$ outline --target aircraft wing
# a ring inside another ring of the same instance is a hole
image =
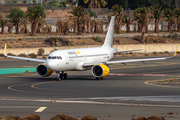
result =
[[[174,57],[172,56],[173,57],[168,57],[156,58],[152,58],[142,59],[138,59],[126,60],[112,61],[103,62],[95,63],[85,63],[84,65],[85,67],[89,66],[93,66],[99,64],[106,64],[107,65],[120,63],[124,64],[132,62],[143,62],[157,60],[163,60],[168,59]]]
[[[107,65],[119,63],[125,64],[131,62],[142,62],[151,61],[155,60],[153,61],[158,60],[163,60],[171,58],[175,56],[176,56],[176,55],[179,45],[178,46],[175,53],[174,52],[174,56],[168,57],[154,58],[139,59],[126,60],[112,61],[103,62],[95,63],[84,63],[84,67],[93,66],[99,64],[106,64]]]
[[[4,55],[9,58],[12,58],[24,60],[38,62],[45,63],[46,60],[42,59],[30,58],[23,57],[11,56],[7,55],[6,48],[7,50],[7,44],[5,44]]]

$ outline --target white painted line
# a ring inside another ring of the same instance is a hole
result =
[[[5,109],[8,108],[6,109],[12,108],[16,108],[14,109],[18,108],[16,109],[23,108],[21,109],[30,108],[38,108],[35,106],[0,106],[0,109]]]
[[[41,107],[34,112],[40,112],[44,111],[47,107]]]

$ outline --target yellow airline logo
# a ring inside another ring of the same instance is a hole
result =
[[[112,31],[112,26],[111,29]]]
[[[75,51],[76,54],[81,54],[81,52],[79,51]]]

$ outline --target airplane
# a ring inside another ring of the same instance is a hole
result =
[[[37,66],[36,71],[36,72],[39,76],[44,77],[50,76],[53,72],[54,70],[57,74],[56,81],[59,81],[63,79],[67,79],[67,73],[63,72],[65,71],[78,71],[91,70],[93,76],[97,79],[102,79],[108,75],[109,73],[109,69],[108,65],[113,64],[120,63],[125,64],[131,62],[143,62],[155,60],[163,60],[168,59],[173,57],[174,56],[168,57],[155,58],[137,59],[127,60],[109,61],[118,53],[134,51],[140,51],[138,50],[118,51],[114,48],[112,47],[113,43],[114,26],[115,22],[115,16],[112,16],[110,22],[104,43],[101,47],[85,48],[71,49],[61,50],[57,50],[49,54],[48,58],[46,60],[42,59],[30,58],[23,57],[11,56],[7,55],[7,44],[5,44],[4,53],[4,55],[8,58],[12,58],[30,61],[38,62],[42,63]],[[177,52],[179,46],[178,46],[176,51],[174,54],[175,57]]]

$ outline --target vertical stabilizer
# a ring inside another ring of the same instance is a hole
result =
[[[109,26],[108,27],[108,31],[106,35],[105,41],[104,42],[103,47],[112,47],[113,43],[113,39],[114,29],[115,20],[115,16],[112,16],[110,22]]]

